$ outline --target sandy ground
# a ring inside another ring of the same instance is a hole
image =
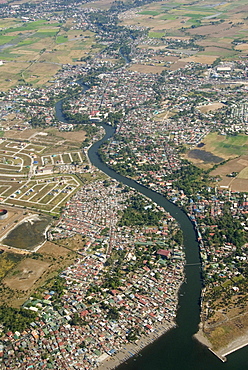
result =
[[[174,322],[166,322],[162,323],[158,323],[154,325],[154,331],[151,333],[146,335],[142,335],[139,340],[134,343],[129,343],[123,346],[114,356],[110,356],[105,360],[99,364],[98,369],[101,370],[108,370],[116,368],[120,364],[124,362],[134,355],[140,352],[143,348],[147,346],[168,331],[176,326]]]

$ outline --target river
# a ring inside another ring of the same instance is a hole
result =
[[[186,279],[182,285],[179,294],[179,303],[176,320],[177,327],[165,334],[140,352],[140,355],[136,356],[119,366],[117,370],[219,370],[223,369],[228,370],[244,370],[248,368],[247,364],[248,356],[248,346],[228,356],[228,361],[224,364],[204,346],[194,339],[193,336],[198,330],[198,326],[200,319],[200,296],[202,287],[200,262],[198,245],[194,228],[191,222],[185,213],[178,207],[174,204],[170,202],[162,195],[141,185],[136,182],[117,173],[102,162],[98,154],[99,147],[107,140],[112,137],[115,131],[113,127],[107,125],[103,125],[106,132],[104,137],[89,148],[88,155],[91,163],[112,178],[122,183],[135,189],[161,206],[173,216],[178,222],[183,232],[186,257],[185,275]],[[56,114],[58,119],[65,121],[61,108],[61,103],[56,103]]]

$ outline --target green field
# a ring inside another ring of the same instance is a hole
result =
[[[153,10],[149,11],[150,10],[146,11],[143,11],[138,14],[145,15],[147,15],[156,16],[160,14],[160,13],[156,11],[151,11]]]
[[[233,136],[219,135],[216,133],[211,133],[204,139],[205,147],[204,145],[204,150],[211,151],[213,154],[227,157],[232,156],[237,156],[244,155],[248,153],[248,136],[240,134],[241,135]]]
[[[39,31],[35,33],[34,37],[43,38],[47,37],[51,37],[55,36],[58,32],[60,30],[50,30],[52,31],[48,30],[39,30]]]
[[[0,38],[0,45],[3,45],[9,43],[14,39],[17,37],[13,36],[5,36],[1,35]]]
[[[68,36],[64,36],[60,35],[61,36],[57,36],[56,39],[56,43],[64,43],[68,41]]]
[[[4,31],[5,33],[14,32],[20,32],[30,30],[40,29],[40,27],[44,25],[49,26],[55,27],[56,26],[60,26],[60,24],[58,23],[51,23],[51,24],[44,20],[38,20],[36,21],[25,23],[21,26],[17,27],[11,27],[7,29]]]
[[[154,32],[150,31],[149,33],[149,37],[152,38],[160,38],[164,36],[164,32]]]
[[[178,18],[178,16],[169,14],[168,14],[161,16],[160,19],[167,20],[174,20]]]

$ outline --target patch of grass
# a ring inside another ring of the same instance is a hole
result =
[[[161,15],[160,19],[167,20],[176,20],[178,17],[176,15],[166,14],[162,16]]]
[[[44,30],[38,30],[40,31],[36,32],[34,36],[40,38],[50,37],[55,36],[58,32],[60,30],[52,31],[46,30],[42,31]]]
[[[151,32],[153,31],[149,32],[149,37],[152,38],[160,38],[164,36],[164,32]]]
[[[236,155],[238,156],[247,154],[248,150],[248,138],[246,135],[228,136],[219,135],[215,133],[210,133],[204,140],[205,145],[206,143],[206,150],[208,150],[215,154],[221,155],[220,154],[231,156],[229,155]]]
[[[68,36],[63,36],[59,35],[61,36],[57,36],[56,41],[56,43],[64,43],[68,41]]]
[[[15,60],[19,57],[20,57],[20,55],[12,53],[5,51],[1,53],[1,59],[4,60],[8,61]]]
[[[9,43],[17,37],[15,36],[5,36],[1,35],[0,38],[0,45],[3,45]]]
[[[160,12],[156,11],[149,10],[145,11],[147,10],[141,12],[138,14],[144,15],[148,15],[155,16],[160,14]]]
[[[16,264],[21,258],[19,255],[11,253],[2,253],[0,257],[0,279],[4,277],[10,269],[14,267]]]
[[[188,14],[184,14],[185,17],[190,17],[192,19],[196,19],[194,20],[200,19],[206,16],[211,15],[213,14],[209,13],[204,13],[206,14],[198,13],[190,13]]]
[[[23,40],[16,45],[19,46],[17,47],[30,45],[38,41],[38,39],[36,38],[28,38],[30,39]]]
[[[34,30],[45,24],[47,24],[47,22],[43,20],[38,20],[36,21],[25,23],[23,25],[19,27],[10,27],[10,28],[5,31],[7,32],[16,32],[16,31],[20,32],[28,30]],[[53,26],[55,26],[54,23]]]

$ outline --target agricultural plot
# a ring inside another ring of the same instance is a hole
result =
[[[248,155],[243,155],[243,156],[233,159],[222,165],[217,168],[210,173],[211,175],[220,177],[220,181],[218,183],[218,187],[230,187],[233,191],[237,191],[246,192],[248,188]]]
[[[197,37],[196,44],[202,47],[191,60],[196,62],[212,64],[217,57],[229,59],[233,59],[238,55],[247,55],[247,48],[244,46],[233,47],[232,41],[239,38],[243,39],[247,39],[248,18],[246,17],[247,7],[245,0],[241,0],[233,2],[215,2],[210,0],[207,4],[203,0],[193,4],[191,1],[171,1],[163,3],[153,3],[143,6],[140,12],[133,13],[133,17],[122,18],[123,24],[131,26],[137,24],[149,28],[149,38],[166,40],[175,37],[182,41],[186,36]],[[179,64],[170,66],[171,70],[180,68]],[[143,43],[140,47],[144,47]]]
[[[2,23],[7,25],[0,32],[0,46],[4,46],[1,52],[1,60],[6,61],[1,67],[0,81],[3,92],[16,85],[21,77],[27,83],[39,86],[48,82],[61,67],[60,64],[72,63],[78,61],[91,50],[92,45],[96,45],[95,36],[93,32],[80,30],[64,31],[64,25],[53,21],[41,20],[28,22],[21,24],[15,21],[5,22],[1,20]],[[96,52],[100,49],[96,48]]]

